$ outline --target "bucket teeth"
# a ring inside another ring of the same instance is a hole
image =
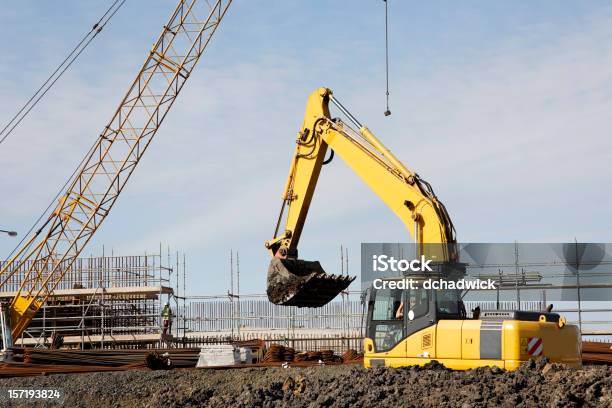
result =
[[[318,261],[307,261],[295,259],[289,259],[273,258],[270,263],[268,274],[267,294],[270,301],[279,305],[303,307],[319,307],[326,304],[348,287],[355,277],[326,274]]]

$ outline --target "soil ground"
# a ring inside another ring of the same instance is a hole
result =
[[[398,369],[378,368],[366,370],[359,366],[332,366],[301,368],[258,368],[215,370],[207,369],[178,369],[167,371],[133,371],[41,376],[36,377],[1,379],[0,386],[3,390],[14,388],[61,388],[65,394],[64,406],[73,407],[219,407],[363,407],[382,406],[405,407],[577,407],[581,406],[612,407],[612,366],[588,366],[581,370],[573,370],[543,361],[531,361],[515,371],[509,372],[495,368],[482,368],[461,372],[448,370],[434,363],[425,367],[409,367]],[[9,407],[58,406],[22,401],[1,404]]]

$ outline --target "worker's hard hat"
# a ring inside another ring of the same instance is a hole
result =
[[[166,301],[165,306],[169,306],[169,302],[167,302]]]

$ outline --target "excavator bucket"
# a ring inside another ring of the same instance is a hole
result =
[[[284,259],[275,257],[271,260],[268,271],[267,292],[268,298],[272,303],[286,306],[309,307],[319,307],[328,303],[341,292],[347,288],[356,277],[326,274],[318,261],[307,261],[295,259]]]

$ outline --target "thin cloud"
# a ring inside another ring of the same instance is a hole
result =
[[[469,52],[470,60],[446,61],[427,70],[415,68],[411,56],[394,56],[392,117],[383,118],[382,77],[364,78],[358,66],[349,66],[346,59],[308,50],[308,57],[270,52],[217,61],[212,58],[196,71],[92,246],[111,245],[125,253],[157,248],[160,240],[188,253],[198,277],[192,279],[194,292],[222,292],[225,282],[211,282],[213,271],[226,270],[228,248],[240,249],[244,256],[245,291],[261,291],[267,256],[262,241],[269,239],[280,205],[280,197],[308,93],[318,86],[329,85],[348,108],[373,130],[403,162],[431,182],[456,223],[460,239],[474,241],[577,239],[605,241],[610,227],[609,206],[612,196],[605,188],[610,174],[612,87],[612,30],[608,23],[611,12],[589,17],[580,29],[571,29],[552,40],[548,26],[529,27],[516,36]],[[71,76],[59,92],[58,104],[47,105],[22,133],[20,149],[28,149],[25,156],[0,148],[0,186],[13,193],[0,202],[0,213],[7,219],[31,220],[51,197],[106,121],[117,101],[117,92],[102,91],[98,88],[123,89],[130,77],[107,76],[92,84]],[[338,158],[323,170],[300,247],[301,253],[319,258],[329,269],[337,268],[339,243],[347,244],[355,261],[361,240],[407,241],[407,231]],[[0,81],[9,96],[0,101],[0,109],[8,110],[19,88]]]

